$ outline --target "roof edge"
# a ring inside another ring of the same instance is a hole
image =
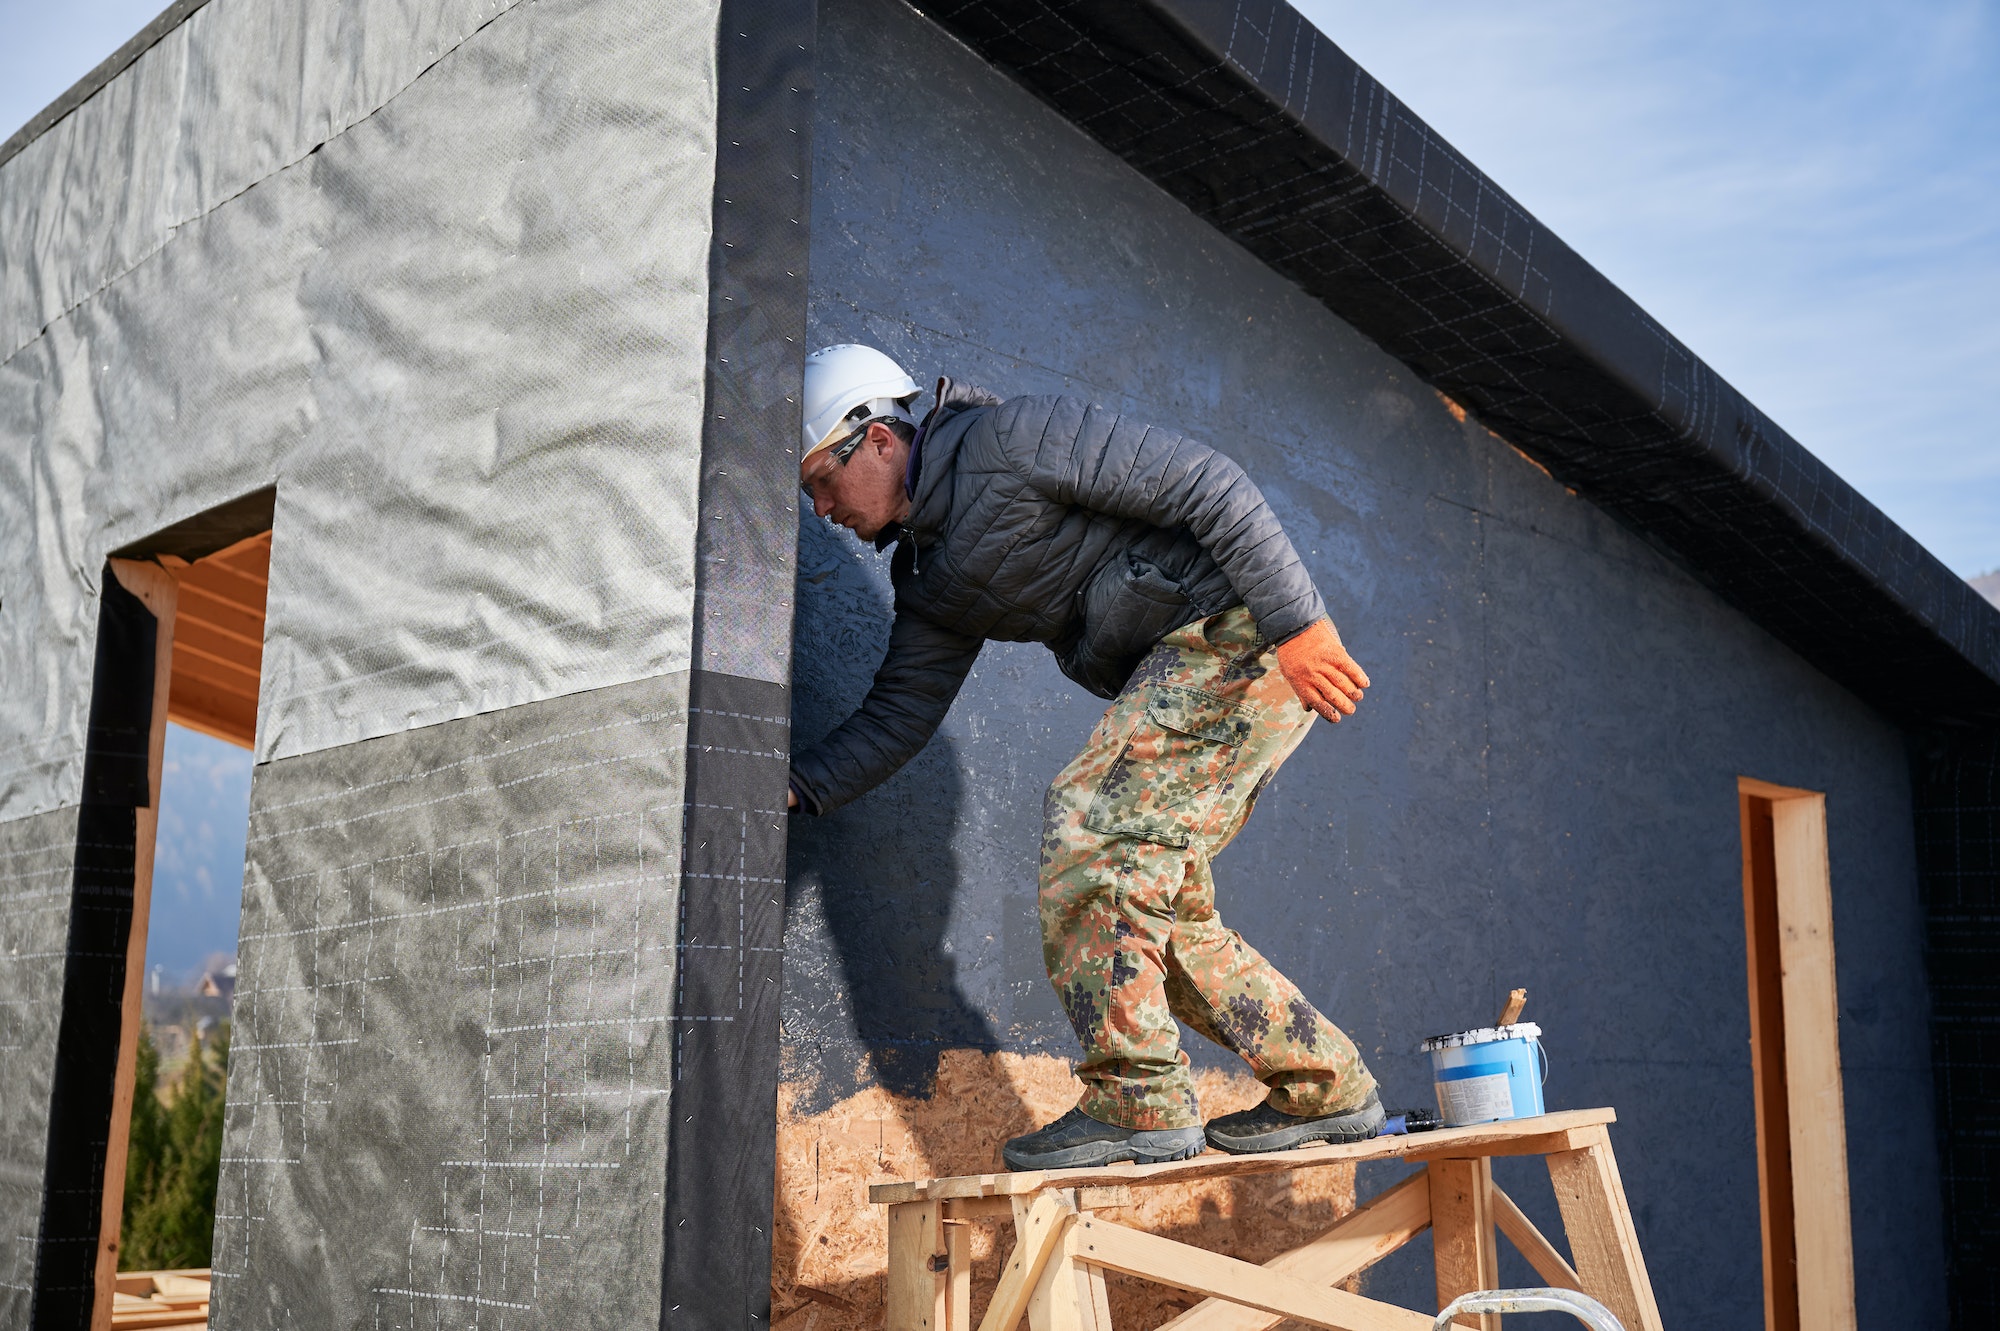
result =
[[[169,6],[108,57],[76,82],[0,144],[0,167],[4,165],[31,143],[80,108],[174,29],[207,4],[210,0],[175,0]]]
[[[2000,719],[2000,611],[1770,419],[1283,0],[919,0],[920,11],[1196,214],[1303,290],[1689,571],[1695,578],[1864,701],[1903,723],[1991,723]]]

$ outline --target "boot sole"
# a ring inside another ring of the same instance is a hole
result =
[[[1131,1140],[1094,1142],[1030,1157],[1017,1155],[1003,1147],[1002,1156],[1009,1169],[1016,1172],[1035,1172],[1056,1169],[1095,1167],[1127,1162],[1144,1164],[1163,1163],[1191,1158],[1201,1153],[1208,1144],[1203,1135],[1183,1147],[1168,1147],[1158,1150],[1148,1150],[1134,1145]]]
[[[1218,1134],[1207,1134],[1207,1144],[1229,1154],[1254,1154],[1289,1150],[1320,1143],[1342,1144],[1371,1140],[1377,1136],[1387,1117],[1378,1112],[1371,1123],[1364,1120],[1356,1122],[1353,1116],[1344,1115],[1334,1119],[1310,1120],[1250,1137],[1230,1137]]]

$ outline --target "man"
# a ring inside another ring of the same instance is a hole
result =
[[[1054,780],[1045,799],[1039,899],[1046,966],[1085,1053],[1080,1104],[1050,1125],[1007,1143],[1002,1156],[1014,1170],[1187,1158],[1209,1144],[1230,1152],[1262,1151],[1373,1136],[1384,1119],[1374,1082],[1351,1041],[1216,915],[1209,863],[1242,825],[1257,795],[1319,714],[1334,722],[1354,713],[1369,679],[1343,648],[1317,591],[1261,494],[1235,463],[1202,445],[1068,397],[999,398],[943,379],[920,427],[910,410],[921,390],[892,359],[869,347],[835,345],[807,358],[801,483],[816,512],[893,554],[895,612],[886,656],[859,711],[792,764],[790,806],[820,815],[862,794],[898,770],[929,741],[987,639],[1046,642],[1069,678],[1113,702],[1080,754]],[[1175,1017],[1246,1059],[1270,1093],[1259,1107],[1202,1124]]]

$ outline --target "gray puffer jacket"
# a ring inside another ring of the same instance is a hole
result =
[[[897,542],[890,569],[896,608],[886,656],[861,707],[821,742],[792,760],[792,784],[807,812],[824,814],[892,776],[930,740],[986,640],[1047,642],[1065,674],[1098,696],[1115,697],[1139,662],[1163,636],[1188,623],[1242,603],[1268,639],[1279,643],[1327,614],[1321,597],[1261,493],[1236,463],[1206,446],[1071,397],[1032,396],[1007,400],[944,381],[913,458],[910,515],[881,541]]]

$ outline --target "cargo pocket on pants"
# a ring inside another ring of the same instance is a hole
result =
[[[1155,686],[1145,714],[1096,791],[1083,825],[1100,834],[1131,836],[1169,846],[1184,847],[1200,832],[1234,772],[1237,748],[1251,733],[1256,707],[1185,686]]]

